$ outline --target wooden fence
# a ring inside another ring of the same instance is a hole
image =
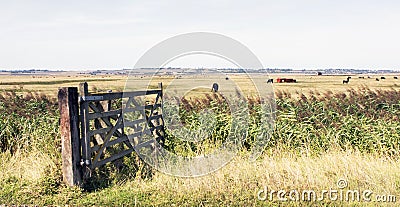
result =
[[[60,122],[62,153],[62,166],[63,178],[66,183],[71,186],[76,185],[81,185],[86,178],[90,177],[93,170],[109,162],[114,162],[122,158],[143,147],[155,150],[155,141],[162,144],[164,140],[164,124],[162,116],[162,103],[163,97],[162,84],[160,83],[158,89],[142,91],[98,93],[94,94],[88,93],[88,83],[81,83],[79,89],[75,87],[68,87],[60,88],[58,94],[58,98],[60,110]]]

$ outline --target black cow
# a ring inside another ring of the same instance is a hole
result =
[[[343,80],[343,84],[346,84],[344,83],[348,84],[351,78],[352,77],[347,77],[347,79],[345,80]]]
[[[273,83],[273,79],[269,79],[268,78],[267,83]]]
[[[213,92],[218,92],[218,89],[219,87],[217,83],[213,83],[212,88],[211,92],[212,91]]]

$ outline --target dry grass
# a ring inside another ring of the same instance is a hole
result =
[[[284,90],[290,93],[306,93],[310,91],[317,91],[324,92],[328,90],[336,92],[343,92],[350,88],[367,87],[371,89],[383,89],[400,88],[400,80],[392,78],[400,75],[369,75],[372,78],[368,79],[368,75],[341,75],[324,76],[291,74],[273,74],[269,76],[266,74],[250,74],[253,81],[259,84],[266,84],[267,79],[272,77],[275,81],[277,77],[285,78],[293,78],[297,80],[297,83],[274,83],[273,88],[277,90]],[[128,78],[127,76],[115,75],[99,75],[95,76],[81,75],[38,76],[24,75],[0,75],[0,90],[9,90],[16,89],[25,92],[29,91],[44,92],[52,96],[56,95],[58,87],[74,86],[78,86],[79,82],[89,81],[90,90],[94,92],[101,89],[103,91],[109,90],[118,91],[122,91],[125,86],[125,82]],[[187,75],[174,80],[174,83],[184,88],[193,85],[202,85],[209,89],[214,82],[217,82],[222,86],[219,88],[225,90],[223,85],[227,82],[224,77],[215,75]],[[176,76],[159,76],[153,77],[149,75],[137,75],[129,77],[131,90],[140,89],[146,86],[150,83],[151,87],[156,87],[158,82],[162,82],[167,87]],[[230,74],[229,77],[245,91],[250,93],[254,92],[250,79],[246,75]],[[352,77],[349,84],[343,84],[342,81],[348,76]],[[375,78],[379,78],[385,76],[385,80],[376,81]],[[357,78],[361,76],[366,77],[363,79]],[[230,90],[228,84],[226,90]]]
[[[327,198],[323,201],[309,202],[311,201],[283,202],[276,199],[263,201],[257,198],[258,191],[263,189],[288,191],[293,190],[301,191],[306,190],[314,190],[317,194],[324,190],[334,189],[338,190],[337,181],[344,178],[350,184],[344,190],[369,190],[373,191],[372,201],[376,195],[399,195],[400,166],[398,161],[388,160],[366,155],[361,155],[356,152],[330,151],[317,157],[302,156],[298,158],[283,152],[275,152],[273,156],[265,156],[253,163],[248,161],[246,156],[239,156],[222,169],[212,174],[196,178],[178,178],[158,173],[149,181],[138,179],[130,181],[119,187],[107,190],[103,193],[109,195],[106,199],[102,193],[92,193],[90,200],[77,202],[83,204],[90,204],[95,199],[99,205],[111,202],[116,205],[123,204],[127,202],[131,204],[162,206],[202,206],[230,205],[237,206],[270,205],[289,204],[295,206],[314,205],[323,206],[330,205],[334,206],[350,204],[355,204],[375,206],[380,203],[374,202],[332,202]]]
[[[56,163],[60,162],[53,157],[40,151],[32,150],[29,154],[19,151],[18,151],[12,155],[9,153],[0,153],[0,167],[1,171],[0,176],[0,180],[5,180],[10,177],[15,177],[29,182],[33,182],[38,180],[41,178],[46,176],[46,169],[54,170],[58,167]]]
[[[400,195],[400,165],[398,161],[362,154],[352,151],[344,152],[340,150],[333,150],[318,156],[295,156],[276,148],[254,162],[249,163],[247,153],[243,152],[222,169],[214,173],[205,176],[194,178],[179,178],[159,173],[155,173],[151,180],[143,179],[139,177],[127,180],[120,180],[113,187],[90,193],[84,193],[78,189],[71,189],[64,187],[58,187],[57,193],[42,193],[43,177],[46,177],[46,172],[42,166],[57,168],[52,159],[40,153],[31,153],[28,157],[18,153],[12,157],[6,157],[2,154],[0,165],[1,169],[0,179],[6,179],[12,177],[18,178],[25,183],[33,183],[20,188],[20,195],[14,200],[14,204],[64,205],[64,204],[84,206],[90,205],[103,206],[230,206],[279,205],[302,206],[325,206],[360,205],[377,206],[380,202],[331,202],[328,197],[321,201],[292,201],[288,202],[278,201],[275,194],[273,199],[259,200],[257,195],[260,190],[268,189],[268,192],[282,190],[288,191],[296,190],[300,193],[304,190],[314,190],[319,198],[322,190],[339,190],[336,183],[340,179],[345,179],[349,186],[342,190],[369,190],[374,191],[370,199],[375,200],[377,195]]]

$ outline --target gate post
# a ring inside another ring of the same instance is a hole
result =
[[[82,155],[81,153],[82,159],[82,173],[83,179],[90,177],[90,171],[88,171],[88,167],[92,166],[91,165],[91,161],[90,142],[90,137],[88,136],[90,128],[88,117],[89,111],[89,103],[88,101],[80,100],[79,106],[80,110],[81,118],[80,122],[81,126],[81,142]],[[84,83],[80,83],[79,87],[79,91],[81,98],[81,99],[89,95],[88,88],[88,84],[89,83],[85,82]]]
[[[58,99],[60,114],[61,145],[62,161],[62,167],[63,179],[65,183],[69,186],[82,185],[82,169],[80,165],[81,156],[80,153],[79,121],[78,100],[78,91],[76,87],[61,87],[58,92]]]

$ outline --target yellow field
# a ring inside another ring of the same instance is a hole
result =
[[[216,81],[220,86],[220,91],[226,90],[231,92],[235,90],[232,85],[237,84],[243,90],[251,93],[255,91],[251,82],[256,82],[258,86],[262,86],[258,90],[262,92],[272,88],[265,82],[269,78],[273,78],[274,82],[272,86],[275,91],[280,90],[287,91],[291,94],[309,92],[310,90],[322,92],[330,90],[335,92],[344,91],[351,88],[367,87],[371,89],[389,89],[393,88],[400,89],[400,79],[393,79],[398,74],[385,75],[370,75],[369,79],[367,75],[340,75],[324,76],[291,74],[273,74],[269,76],[266,74],[251,74],[251,77],[235,74],[229,74],[229,82],[223,77],[211,75],[202,75],[184,76],[177,78],[174,76],[160,76],[154,77],[150,76],[138,75],[129,77],[129,89],[143,89],[150,83],[151,87],[157,87],[157,82],[163,82],[165,89],[174,80],[172,89],[185,90],[189,90],[195,86],[203,86],[207,89],[211,89],[211,85]],[[0,90],[4,91],[11,90],[16,90],[19,92],[42,92],[55,97],[58,87],[73,86],[77,87],[80,82],[88,82],[90,92],[103,92],[108,90],[119,91],[123,91],[127,80],[129,76],[115,75],[48,75],[44,76],[32,75],[0,75]],[[276,83],[277,77],[286,78],[293,78],[297,80],[297,83]],[[348,85],[342,83],[348,76],[352,77]],[[383,80],[379,78],[383,76],[387,79]],[[377,77],[380,81],[375,81]],[[362,76],[364,79],[358,78]]]

